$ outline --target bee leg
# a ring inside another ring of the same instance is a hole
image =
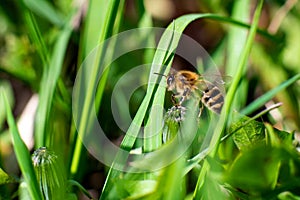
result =
[[[178,106],[178,104],[176,100],[176,95],[174,94],[171,95],[171,100],[173,104],[173,105]]]
[[[188,95],[189,95],[190,91],[190,89],[186,88],[185,88],[183,93],[179,101],[180,106],[185,100],[186,100]]]
[[[181,105],[184,101],[186,99],[182,96],[179,100],[179,105]]]

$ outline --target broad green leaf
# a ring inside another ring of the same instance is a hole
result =
[[[254,120],[246,124],[246,122],[251,118],[244,116],[237,122],[232,124],[229,129],[229,133],[234,132],[233,137],[233,139],[237,147],[242,151],[255,146],[257,145],[265,142],[265,131],[264,124],[260,122],[258,122]]]

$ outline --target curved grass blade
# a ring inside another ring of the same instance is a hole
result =
[[[32,199],[35,200],[41,200],[42,198],[39,188],[31,159],[31,157],[27,148],[20,136],[11,110],[5,93],[1,90],[1,96],[4,102],[6,108],[7,120],[12,137],[14,150],[22,173],[26,182],[28,186],[29,193]]]

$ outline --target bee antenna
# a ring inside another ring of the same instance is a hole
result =
[[[167,77],[166,75],[159,73],[154,72],[154,74],[162,76]]]

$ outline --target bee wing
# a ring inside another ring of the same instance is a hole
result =
[[[227,84],[231,82],[232,78],[233,77],[225,75],[213,74],[204,74],[200,76],[202,77],[200,78],[202,78],[213,83],[221,84],[223,85]]]
[[[222,75],[220,74],[206,73],[202,75],[201,74],[201,78],[205,80],[206,82],[210,82],[205,84],[207,84],[209,89],[211,89],[216,86],[217,87],[218,87],[222,94],[225,96],[226,91],[225,89],[225,85],[229,84],[231,82],[232,78],[231,76]]]
[[[215,90],[216,89],[221,92],[221,93],[225,98],[226,91],[223,83],[218,80],[213,81],[213,82],[202,79],[202,80],[200,79],[197,84],[198,89],[203,92],[206,93],[212,90]]]

